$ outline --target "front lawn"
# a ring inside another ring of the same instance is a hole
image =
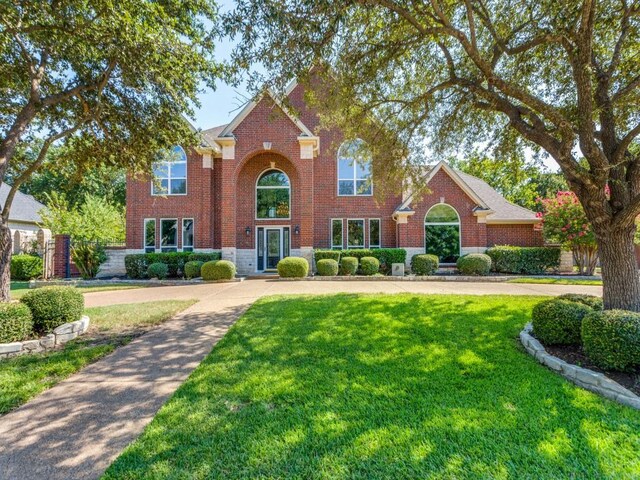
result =
[[[260,300],[243,316],[163,408],[137,441],[128,447],[104,475],[106,479],[179,478],[413,479],[418,478],[463,479],[640,478],[640,413],[586,392],[541,366],[522,349],[516,338],[539,298],[497,296],[339,295],[335,296],[279,297]]]
[[[85,293],[118,290],[124,290],[140,288],[145,288],[138,285],[133,285],[122,283],[113,283],[115,284],[84,287],[76,287],[81,293]],[[24,281],[12,281],[10,285],[11,300],[18,300],[29,291],[29,282]]]
[[[577,279],[568,277],[568,278],[539,277],[538,277],[522,277],[508,280],[508,283],[544,284],[576,285],[585,285],[602,286],[602,280],[598,279]]]
[[[87,308],[85,312],[90,318],[90,328],[87,333],[75,340],[68,343],[61,349],[42,354],[27,355],[0,361],[0,414],[6,413],[84,367],[111,352],[116,348],[130,342],[134,338],[152,326],[166,320],[196,301],[166,301],[104,307]]]

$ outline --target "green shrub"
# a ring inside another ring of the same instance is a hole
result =
[[[595,310],[599,311],[603,311],[603,301],[601,297],[596,296],[592,295],[580,294],[569,293],[561,295],[557,298],[580,303],[584,304],[590,307]]]
[[[319,249],[314,251],[314,258],[317,264],[320,260],[329,259],[339,262],[341,255],[341,250],[331,250]]]
[[[204,281],[210,281],[214,280],[214,278],[213,269],[215,265],[219,260],[215,260],[213,261],[209,261],[202,264],[200,273]]]
[[[203,263],[210,261],[214,261],[221,260],[221,252],[215,252],[207,253],[195,252],[197,253],[192,253],[188,255],[187,260],[188,262],[199,261]]]
[[[10,266],[10,276],[11,280],[27,281],[42,276],[43,270],[43,259],[34,255],[20,254],[18,255],[12,256]]]
[[[168,272],[168,265],[163,263],[154,263],[150,264],[147,270],[147,277],[151,279],[156,278],[160,280],[167,278]]]
[[[300,257],[286,257],[278,262],[277,269],[280,277],[287,278],[303,278],[308,275],[309,267],[308,261],[304,258]]]
[[[563,344],[580,344],[581,326],[585,316],[594,311],[586,305],[572,301],[553,298],[539,303],[533,308],[532,317],[533,332],[539,340],[548,345]]]
[[[375,257],[380,263],[380,271],[386,275],[391,274],[392,264],[395,263],[405,263],[406,259],[406,250],[399,248],[381,248],[377,249],[363,249],[341,250],[341,257],[354,257],[359,260],[365,257]]]
[[[586,316],[583,320],[581,334],[584,351],[591,361],[598,366],[605,369],[624,370],[640,365],[640,313],[620,310],[607,310],[601,312],[595,311]]]
[[[187,279],[191,279],[196,278],[201,276],[201,268],[204,263],[205,262],[196,260],[194,261],[189,261],[185,263],[184,270],[184,274]]]
[[[29,337],[33,331],[33,321],[31,312],[26,305],[19,303],[0,303],[0,343],[5,343],[21,341]]]
[[[82,315],[84,307],[84,299],[82,293],[73,287],[59,286],[50,286],[31,290],[24,295],[21,300],[31,311],[33,318],[34,330],[39,333],[48,333],[62,324],[78,320]]]
[[[459,272],[464,275],[480,275],[482,276],[490,274],[492,262],[490,256],[483,254],[468,254],[458,258],[456,265]]]
[[[497,246],[487,249],[486,254],[490,256],[492,261],[494,271],[501,273],[524,274],[542,274],[551,269],[559,269],[561,252],[560,248],[554,247],[527,247],[505,246]]]
[[[363,257],[360,261],[360,267],[362,274],[368,276],[373,275],[378,273],[380,268],[380,263],[377,258],[373,257]]]
[[[439,259],[436,255],[428,254],[417,254],[412,257],[411,264],[411,270],[413,274],[423,276],[427,275],[431,275],[437,271],[439,263]]]
[[[338,274],[339,266],[337,261],[333,259],[326,258],[317,261],[316,266],[318,275],[323,276],[335,276]]]
[[[140,279],[145,278],[148,266],[148,262],[145,254],[130,254],[125,256],[125,268],[127,276],[132,279]]]
[[[341,260],[339,268],[339,274],[348,276],[356,274],[358,267],[358,259],[355,257],[343,256]]]
[[[83,279],[91,279],[96,277],[99,271],[101,265],[107,261],[107,255],[104,246],[96,242],[82,241],[73,241],[70,254],[71,259],[77,268],[80,274]]]
[[[236,274],[236,266],[231,261],[223,260],[212,262],[208,262],[203,264],[201,272],[203,280],[209,281],[230,280],[234,279]],[[206,278],[205,275],[205,265],[209,264],[213,264],[206,268]]]
[[[195,254],[188,252],[171,252],[167,253],[157,253],[133,254],[125,256],[125,267],[128,277],[134,279],[146,278],[148,266],[154,263],[165,263],[168,267],[168,277],[174,278],[181,277],[184,272],[184,264],[194,255],[203,255],[201,254]],[[208,255],[215,255],[213,254],[205,254]]]

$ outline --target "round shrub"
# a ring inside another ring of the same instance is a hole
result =
[[[187,279],[191,279],[196,278],[201,276],[201,269],[204,262],[195,260],[197,261],[189,261],[185,263],[184,270],[184,274]]]
[[[432,275],[438,269],[439,261],[438,257],[436,255],[428,254],[417,254],[412,257],[411,264],[411,271],[416,275],[423,276],[428,275]]]
[[[39,333],[47,333],[51,331],[62,324],[78,320],[82,315],[84,307],[84,299],[82,293],[73,287],[59,286],[51,286],[31,290],[24,295],[21,300],[31,311],[33,319],[34,330]]]
[[[29,337],[33,330],[33,321],[31,312],[26,305],[19,303],[0,303],[0,343],[5,343],[21,341]]]
[[[603,302],[602,298],[593,295],[579,294],[570,293],[561,295],[557,298],[580,303],[584,304],[590,307],[595,310],[599,311],[603,311]]]
[[[357,272],[358,266],[358,259],[355,257],[342,257],[341,260],[339,270],[339,274],[348,276],[353,275]]]
[[[232,261],[220,260],[218,261],[213,261],[204,263],[201,268],[201,275],[204,281],[209,281],[230,280],[236,277],[236,268]]]
[[[634,366],[640,365],[640,313],[621,310],[608,310],[600,312],[593,312],[586,316],[582,323],[582,339],[584,351],[591,361],[598,366],[605,369],[624,370]]]
[[[303,278],[308,275],[309,267],[308,261],[304,258],[300,257],[286,257],[278,262],[277,269],[280,277],[287,278]]]
[[[554,298],[539,303],[533,308],[532,319],[533,331],[537,338],[547,345],[562,344],[579,344],[581,339],[581,328],[584,317],[594,311],[589,306],[580,303]]]
[[[338,274],[339,266],[337,261],[332,259],[322,259],[317,261],[316,266],[317,272],[319,276],[335,276]]]
[[[26,281],[42,276],[43,270],[43,260],[38,256],[25,254],[13,255],[10,264],[10,276],[11,280]]]
[[[147,278],[156,278],[160,280],[165,279],[168,275],[169,270],[168,265],[162,263],[156,262],[158,263],[153,263],[148,266],[147,271]]]
[[[457,262],[457,267],[460,273],[464,275],[479,275],[483,276],[488,275],[491,269],[491,258],[485,254],[468,254],[459,258]]]
[[[379,272],[380,263],[377,258],[371,257],[363,257],[360,261],[360,267],[363,274],[368,276],[373,275]]]

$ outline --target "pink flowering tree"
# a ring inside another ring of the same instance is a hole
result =
[[[578,267],[580,275],[593,275],[598,259],[598,254],[596,238],[582,206],[576,195],[569,191],[560,191],[555,197],[539,200],[542,207],[542,212],[538,214],[542,219],[544,235],[548,241],[559,243],[565,248],[571,250],[575,263]]]

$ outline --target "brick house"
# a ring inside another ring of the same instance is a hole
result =
[[[537,246],[543,243],[540,222],[533,212],[509,203],[481,179],[453,170],[444,161],[430,168],[425,179],[431,193],[415,200],[409,196],[388,196],[381,201],[372,195],[376,182],[358,140],[343,141],[338,132],[324,130],[316,136],[317,116],[304,104],[304,87],[294,83],[287,89],[288,102],[299,115],[295,116],[269,92],[247,105],[229,124],[202,131],[200,147],[186,149],[176,146],[172,155],[154,167],[155,178],[127,178],[127,249],[129,253],[168,251],[221,251],[222,257],[236,263],[240,274],[273,270],[280,259],[286,256],[303,256],[311,260],[314,248],[357,248],[398,247],[406,249],[408,262],[415,253],[436,253],[444,263],[453,262],[461,254],[480,252],[493,245]]]

